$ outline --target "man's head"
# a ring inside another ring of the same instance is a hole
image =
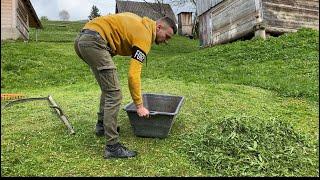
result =
[[[171,18],[167,17],[165,17],[158,19],[156,22],[156,36],[155,43],[158,44],[163,43],[167,43],[168,40],[177,32],[177,28],[175,23]]]

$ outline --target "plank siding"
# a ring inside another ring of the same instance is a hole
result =
[[[1,0],[1,27],[11,27],[12,25],[12,1],[10,0]]]
[[[213,21],[213,30],[216,30],[221,28],[232,24],[240,19],[242,19],[249,15],[253,14],[256,12],[254,0],[239,0],[235,1],[231,1],[230,3],[227,2],[218,6],[217,7],[212,13]]]
[[[198,15],[201,15],[212,8],[213,7],[217,5],[218,4],[224,0],[198,0],[196,1],[197,7],[197,11]]]
[[[35,12],[30,1],[31,0],[1,0],[1,40],[13,39],[14,40],[21,38],[25,40],[29,40],[29,28],[32,27],[38,28],[42,28],[42,25]]]
[[[18,38],[19,35],[15,26],[16,22],[15,11],[17,4],[16,0],[1,0],[1,40],[6,39],[14,39]]]
[[[204,14],[200,16],[199,17],[199,29],[200,35],[199,33],[200,45],[202,46],[206,46],[210,44],[211,36],[211,20],[209,15]]]
[[[283,1],[275,0],[263,0],[263,18],[267,26],[266,31],[268,32],[275,33],[294,32],[301,27],[312,28],[319,30],[319,6],[318,1],[310,0],[311,1],[289,0],[281,0]],[[281,29],[281,31],[278,30]]]
[[[242,37],[255,34],[257,36],[264,38],[266,37],[266,33],[276,34],[280,34],[288,32],[294,32],[303,27],[316,29],[319,30],[319,0],[239,0],[197,0],[197,9],[199,16],[200,45],[205,47],[228,42],[238,39]]]
[[[200,34],[205,33],[206,35],[200,36],[201,40],[201,45],[204,46],[219,44],[231,41],[253,31],[253,28],[256,23],[256,17],[259,13],[256,0],[226,0],[218,4],[210,10],[206,12],[202,15],[204,19],[211,21],[210,24],[200,23]],[[208,16],[210,18],[204,18],[204,16]],[[203,38],[209,38],[207,39],[201,39]]]
[[[29,31],[28,12],[24,4],[19,0],[18,1],[18,8],[16,9],[17,13],[17,22],[16,27],[21,34],[22,38],[26,40],[29,39]]]
[[[272,3],[282,5],[287,5],[293,7],[297,7],[301,8],[314,10],[319,11],[319,1],[317,0],[263,0],[263,3],[267,3],[265,2]]]
[[[210,44],[212,45],[226,43],[230,41],[236,40],[236,39],[246,35],[252,32],[253,32],[252,28],[256,23],[255,24],[256,19],[253,15],[249,17],[239,21],[237,23],[230,25],[227,26],[223,28],[218,31],[212,32],[213,35],[212,40]]]
[[[178,31],[179,35],[192,35],[192,13],[190,12],[182,12],[178,14]]]

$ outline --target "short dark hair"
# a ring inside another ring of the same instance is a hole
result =
[[[159,20],[164,22],[173,29],[174,34],[176,34],[177,30],[177,27],[175,21],[170,18],[171,17],[166,16],[159,19]]]

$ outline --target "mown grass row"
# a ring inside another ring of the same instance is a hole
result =
[[[175,37],[170,45],[164,46],[154,46],[148,58],[148,66],[144,67],[143,76],[146,78],[153,78],[166,77],[187,82],[207,83],[211,84],[226,83],[242,84],[252,86],[259,87],[277,92],[284,97],[298,97],[307,98],[314,101],[318,101],[319,97],[319,68],[319,50],[318,31],[304,29],[296,33],[282,36],[278,38],[270,38],[265,41],[260,40],[246,41],[241,41],[230,44],[204,49],[198,51],[197,42],[193,40],[186,40],[182,37]],[[3,80],[2,85],[8,88],[17,87],[23,87],[42,86],[62,84],[70,84],[80,81],[87,81],[86,67],[76,55],[74,52],[72,42],[68,43],[33,43],[25,44],[8,43],[2,46],[2,68],[6,73],[2,74]],[[129,57],[116,57],[115,61],[120,70],[120,74],[125,78],[128,65],[128,61]],[[14,51],[17,47],[21,51]],[[17,82],[12,84],[6,82]],[[72,34],[75,38],[76,33]],[[52,63],[58,63],[53,66]],[[34,67],[31,69],[27,67]],[[30,80],[30,82],[24,80]]]
[[[176,176],[317,176],[319,167],[318,152],[318,108],[313,104],[303,100],[288,98],[281,98],[269,91],[253,87],[229,84],[211,85],[203,85],[162,78],[160,79],[146,79],[143,86],[144,92],[148,92],[184,96],[185,101],[173,125],[169,136],[164,139],[142,138],[135,136],[125,111],[120,110],[118,122],[121,128],[120,139],[128,148],[138,151],[139,155],[135,158],[127,160],[121,160],[107,161],[102,158],[106,138],[99,138],[94,135],[99,92],[99,88],[94,82],[80,83],[57,87],[50,87],[31,90],[26,89],[21,92],[29,97],[43,97],[50,94],[61,107],[74,127],[76,132],[74,136],[68,135],[68,131],[53,111],[49,107],[47,102],[43,101],[18,104],[2,111],[2,176],[9,176]],[[124,99],[122,107],[131,101],[126,82],[122,81]],[[237,127],[244,127],[244,131],[238,131]]]
[[[184,146],[181,147],[182,151],[188,152],[190,158],[202,168],[209,171],[217,176],[308,176],[315,173],[314,169],[309,167],[319,168],[318,164],[314,161],[319,155],[317,148],[318,144],[312,138],[296,132],[289,123],[285,122],[278,118],[264,119],[252,116],[232,116],[221,118],[214,122],[208,123],[195,133],[191,133],[187,135],[183,135],[180,140],[184,142]]]
[[[39,42],[2,42],[1,47],[1,78],[1,91],[11,93],[20,92],[29,97],[36,97],[52,95],[68,116],[76,131],[76,136],[69,136],[66,129],[45,102],[38,102],[18,104],[2,111],[1,132],[1,175],[6,176],[319,176],[319,124],[318,95],[319,60],[318,31],[303,29],[298,32],[263,41],[258,39],[217,46],[199,50],[198,41],[176,36],[171,41],[169,45],[153,46],[148,58],[148,65],[143,67],[142,80],[142,91],[147,92],[185,96],[185,101],[174,123],[169,138],[163,139],[139,138],[134,135],[126,113],[121,109],[119,116],[119,124],[121,128],[121,141],[130,148],[139,151],[138,157],[127,160],[106,161],[102,157],[105,139],[94,137],[94,128],[99,97],[99,88],[87,66],[75,54],[73,48],[73,39],[84,23],[78,22],[58,22],[46,21],[44,30],[40,32]],[[122,106],[132,101],[127,86],[128,57],[116,57],[114,59],[117,66],[124,97]]]

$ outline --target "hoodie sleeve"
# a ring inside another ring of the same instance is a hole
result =
[[[140,25],[142,26],[137,26],[137,28],[135,32],[132,41],[132,54],[129,67],[128,78],[128,84],[131,96],[133,101],[135,105],[139,105],[143,103],[141,89],[141,75],[143,63],[147,61],[147,55],[151,48],[152,43],[153,39],[153,33],[148,30],[144,25]]]
[[[141,93],[141,79],[142,63],[132,58],[131,58],[130,62],[128,78],[128,83],[131,96],[133,101],[135,105],[138,105],[143,103]]]
[[[136,106],[143,103],[141,92],[141,73],[143,64],[147,59],[147,53],[149,52],[150,48],[151,47],[145,46],[147,45],[142,46],[138,44],[135,44],[132,49],[132,56],[130,61],[128,77],[128,83],[130,92],[132,99]]]

